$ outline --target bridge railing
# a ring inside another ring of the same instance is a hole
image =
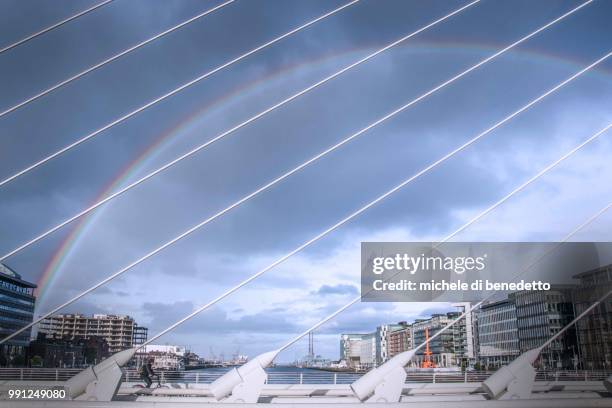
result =
[[[61,368],[56,369],[54,368],[0,368],[0,381],[7,380],[32,381],[65,381],[81,371],[83,369]]]
[[[268,373],[267,384],[349,384],[359,378],[364,373],[315,371],[272,371]],[[63,368],[0,368],[0,381],[65,381],[82,370],[81,369]],[[478,371],[454,372],[420,372],[408,371],[406,383],[452,383],[481,382],[490,376],[492,372]],[[581,370],[577,371],[538,371],[536,375],[536,381],[602,381],[612,375],[612,371],[603,371]],[[182,383],[209,384],[222,375],[224,371],[158,371],[160,383]],[[140,374],[134,369],[125,369],[122,379],[127,382],[141,382]]]

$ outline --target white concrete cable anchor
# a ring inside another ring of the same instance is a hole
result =
[[[351,388],[357,397],[363,401],[372,398],[372,402],[398,402],[402,387],[406,374],[403,367],[411,360],[418,350],[425,346],[426,342],[413,349],[399,354],[381,366],[367,373],[352,384]],[[312,326],[277,349],[263,354],[254,359],[254,363],[245,371],[249,372],[253,370],[260,371],[252,367],[267,362],[266,366],[261,366],[262,370],[273,361],[279,353],[293,344],[309,333],[315,330],[336,317],[362,299],[362,294]],[[547,167],[531,178],[502,199],[486,209],[473,219],[469,221],[458,230],[462,231],[506,201],[549,170],[612,127],[612,123],[590,137]],[[241,386],[240,392],[245,393],[244,389],[249,389],[251,393],[261,389],[257,381],[259,377],[255,376],[254,383],[249,386],[242,383],[250,380],[235,373],[228,373],[211,384],[211,392],[219,400],[229,395],[235,387]],[[556,245],[532,262],[512,279],[518,278],[545,257],[612,207],[612,203],[610,203],[568,234]],[[431,342],[456,323],[464,319],[467,313],[471,313],[497,292],[493,292],[429,338]],[[456,235],[455,231],[436,244],[436,248]],[[182,319],[181,323],[196,314],[197,310],[186,318]],[[168,329],[155,336],[154,340],[168,331]],[[249,402],[257,401],[252,398]],[[374,290],[370,289],[366,294]],[[372,395],[376,389],[376,395]],[[379,388],[382,383],[386,384]]]
[[[428,342],[424,342],[415,348],[399,354],[378,368],[367,373],[361,378],[351,384],[351,388],[357,397],[362,401],[366,400],[374,402],[399,402],[406,374],[403,368],[414,356],[418,350],[425,346]],[[511,368],[500,370],[496,377],[492,375],[482,386],[493,399],[499,397],[502,382],[505,390],[509,379],[515,379],[518,373],[528,381],[531,370],[522,367],[525,361],[531,361],[534,352],[529,352],[514,364],[524,368],[515,371]],[[577,233],[592,223],[612,207],[612,203],[609,203],[571,231],[558,242],[530,263],[511,279],[516,280],[561,246]],[[455,324],[465,318],[468,314],[472,313],[499,291],[494,291],[445,326],[429,338],[429,343]],[[464,230],[499,206],[499,201],[490,207],[436,244],[435,249],[452,238],[460,231]],[[595,134],[601,134],[612,127],[612,123]],[[516,194],[517,188],[510,194]],[[487,386],[487,382],[496,385]],[[522,185],[527,186],[530,181]],[[386,385],[379,388],[381,384]]]

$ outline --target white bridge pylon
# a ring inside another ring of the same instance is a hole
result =
[[[225,374],[211,384],[211,391],[217,401],[230,402],[257,402],[267,378],[265,370],[281,352],[303,337],[346,310],[360,298],[357,298],[325,318],[278,349],[260,355],[244,365]],[[541,351],[612,294],[612,289],[591,305],[537,349],[530,350],[516,358],[512,363],[490,376],[483,384],[482,389],[493,399],[527,399],[531,394],[535,377],[533,364]],[[115,354],[98,365],[86,369],[66,382],[70,399],[97,401],[110,401],[116,395],[121,379],[121,369],[134,355],[138,348],[133,348]],[[406,377],[404,368],[420,348],[425,346],[425,342],[415,348],[397,355],[379,367],[372,370],[351,384],[350,388],[355,396],[362,402],[399,402]],[[587,226],[612,207],[611,203],[590,217],[567,235],[557,245],[567,242],[573,235]],[[488,296],[429,338],[431,341],[478,308]],[[612,376],[602,382],[606,389],[612,393]],[[549,250],[515,277],[515,279],[551,252]]]
[[[210,389],[216,400],[232,403],[257,403],[262,389],[267,379],[267,374],[264,369],[272,363],[281,350],[281,349],[276,350],[261,354],[238,368],[234,368],[217,379],[211,384]]]
[[[71,400],[100,401],[111,401],[116,394],[121,383],[122,373],[121,367],[128,363],[136,353],[137,348],[131,348],[114,354],[100,363],[92,367],[88,367],[68,380],[65,385],[67,394]]]
[[[290,341],[280,348],[260,355],[246,364],[223,375],[211,384],[211,391],[217,401],[228,402],[257,402],[267,378],[265,370],[274,360],[280,352],[350,307],[355,301],[342,307]],[[612,290],[606,293],[542,345],[521,355],[510,364],[499,370],[484,381],[482,388],[491,399],[527,399],[531,394],[535,377],[533,365],[541,351],[612,294]],[[88,368],[70,379],[66,384],[70,399],[97,401],[110,401],[115,396],[121,381],[121,368],[132,358],[138,348],[134,348],[117,353],[96,366]],[[353,393],[361,402],[399,402],[406,376],[404,368],[420,348],[427,343],[423,343],[414,349],[399,354],[377,368],[370,371],[349,386]],[[568,234],[558,245],[569,240],[574,234],[588,225],[612,207],[610,203]],[[471,313],[484,302],[484,299],[429,338],[431,341]],[[612,393],[612,376],[602,382],[606,389]],[[544,255],[528,266],[526,271],[543,257],[549,255],[548,250]]]
[[[536,372],[533,364],[537,359],[541,351],[612,294],[610,290],[586,309],[541,346],[523,353],[508,365],[501,368],[483,382],[482,387],[491,399],[501,400],[529,399],[532,393]],[[361,401],[367,403],[399,403],[407,374],[404,368],[412,359],[418,350],[428,343],[424,342],[415,348],[399,354],[395,356],[380,366],[371,370],[350,385],[353,394]],[[211,385],[211,389],[216,399],[225,402],[244,402],[257,403],[267,375],[263,369],[269,366],[280,352],[296,341],[296,338],[282,348],[259,355],[253,360],[238,369],[234,369],[220,377]],[[432,336],[429,341],[433,340],[465,317],[466,313],[472,313],[475,307],[448,324]],[[612,388],[610,378],[604,381],[604,385],[608,389]]]

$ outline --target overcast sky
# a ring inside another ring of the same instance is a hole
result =
[[[393,118],[142,264],[67,309],[71,312],[130,314],[154,334],[262,268],[611,50],[611,1],[599,0],[506,54]],[[108,204],[82,223],[75,223],[4,262],[26,278],[37,283],[66,238],[81,224],[82,231],[55,268],[50,285],[41,292],[36,313],[42,314],[265,183],[581,3],[567,0],[483,0],[480,4],[415,37],[235,133]],[[358,295],[360,241],[439,240],[612,120],[612,61],[607,61],[493,133],[227,299],[159,340],[163,343],[187,345],[200,354],[241,352],[252,356],[278,346]],[[371,52],[467,3],[459,0],[365,0],[222,71],[102,134],[0,189],[0,253],[4,253],[91,204],[140,157],[144,157],[113,189],[126,185],[182,153]],[[0,119],[0,179],[6,177],[156,97],[277,36],[344,3],[336,0],[240,0]],[[204,0],[115,0],[110,4],[12,50],[0,54],[0,111],[126,48],[221,2]],[[610,131],[456,238],[465,241],[555,241],[612,200],[612,136]],[[338,339],[341,332],[372,331],[379,324],[412,319],[451,309],[445,304],[358,304],[316,332],[315,352],[338,359]],[[32,1],[3,0],[0,4],[0,48],[95,3],[86,0]],[[575,239],[612,241],[612,214],[605,214]],[[303,340],[284,353],[280,361],[289,361],[307,354]]]

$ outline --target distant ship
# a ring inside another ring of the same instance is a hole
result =
[[[236,354],[234,354],[231,360],[226,363],[226,366],[240,366],[248,362],[248,356],[244,355]]]

